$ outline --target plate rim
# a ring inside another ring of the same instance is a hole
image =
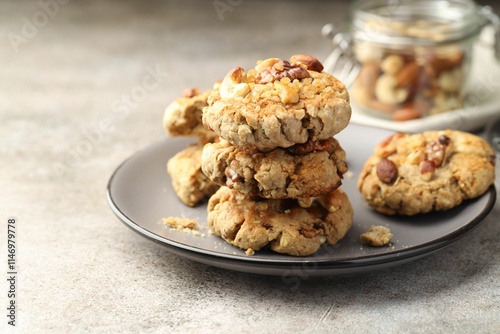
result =
[[[191,253],[190,258],[207,257],[216,262],[235,262],[239,264],[264,266],[281,270],[288,269],[301,265],[315,263],[317,267],[316,270],[325,271],[331,274],[332,271],[353,268],[361,269],[381,265],[397,264],[424,256],[446,247],[466,236],[481,224],[493,209],[496,201],[496,189],[493,183],[484,194],[473,199],[464,201],[473,201],[485,196],[489,196],[484,208],[482,208],[480,213],[463,226],[450,233],[417,246],[413,246],[386,254],[372,254],[350,258],[332,260],[315,258],[315,254],[305,257],[290,257],[290,260],[257,258],[252,256],[244,256],[237,254],[228,254],[216,252],[178,242],[157,234],[141,226],[140,222],[135,222],[124,213],[113,199],[112,188],[116,176],[124,166],[142,153],[157,146],[162,146],[166,142],[177,139],[184,140],[189,138],[173,138],[169,137],[148,145],[136,151],[118,165],[112,173],[108,181],[106,189],[106,196],[108,204],[119,220],[138,234],[164,246],[175,253],[189,257],[186,253]],[[376,127],[369,127],[385,131],[389,130]],[[368,127],[368,126],[356,124],[356,127]]]

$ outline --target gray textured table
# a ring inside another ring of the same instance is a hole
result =
[[[2,34],[0,95],[1,213],[0,252],[4,278],[1,286],[2,332],[34,333],[105,332],[204,333],[211,332],[262,333],[283,332],[325,333],[329,332],[418,333],[495,333],[500,329],[500,204],[496,206],[484,223],[472,233],[444,250],[411,263],[362,275],[299,280],[300,284],[289,284],[280,278],[238,273],[196,263],[173,255],[164,248],[136,234],[122,224],[109,209],[105,196],[106,183],[117,165],[137,150],[166,137],[160,122],[164,107],[186,87],[197,86],[205,90],[234,66],[251,67],[256,60],[272,56],[287,57],[295,53],[311,53],[324,60],[330,50],[328,43],[319,36],[324,23],[343,20],[348,2],[322,1],[223,1],[228,7],[216,9],[213,1],[75,1],[61,0],[19,1],[11,0],[0,3],[0,30]],[[7,223],[9,217],[16,218],[16,328],[7,325],[8,313]]]

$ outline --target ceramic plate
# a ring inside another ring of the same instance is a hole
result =
[[[312,276],[350,274],[384,268],[420,258],[444,247],[461,238],[478,226],[492,209],[496,198],[496,192],[493,186],[482,196],[449,211],[413,217],[390,217],[375,213],[365,204],[356,188],[357,178],[365,161],[372,153],[374,145],[389,135],[391,131],[351,124],[336,137],[348,155],[347,160],[352,175],[344,178],[342,188],[348,195],[355,211],[353,227],[337,245],[321,247],[316,254],[306,257],[293,257],[262,250],[249,257],[243,251],[208,233],[206,221],[206,204],[193,208],[184,205],[175,195],[165,166],[169,158],[187,146],[192,140],[168,138],[139,151],[120,165],[109,180],[107,198],[113,211],[121,221],[138,233],[165,246],[171,251],[186,258],[226,269],[269,275],[289,275]],[[389,227],[394,235],[391,245],[376,248],[360,244],[360,234],[368,230],[371,225],[381,225]],[[161,218],[170,216],[195,218],[202,228],[201,235],[179,232],[164,225]]]

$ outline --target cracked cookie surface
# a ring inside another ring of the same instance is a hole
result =
[[[255,149],[239,149],[223,139],[216,143],[205,145],[201,159],[203,172],[215,183],[227,186],[244,194],[256,195],[266,198],[280,199],[285,198],[293,198],[317,196],[335,189],[341,185],[343,174],[347,172],[346,155],[337,140],[333,138],[321,141],[309,142],[304,144],[292,146],[287,149],[280,148],[264,153],[260,152]]]
[[[376,146],[373,155],[367,160],[359,177],[357,186],[367,204],[379,212],[390,215],[398,214],[405,215],[412,215],[450,209],[460,204],[465,200],[474,198],[483,194],[495,180],[495,157],[494,152],[487,142],[481,138],[469,133],[453,130],[429,131],[415,134],[397,133],[387,138]]]
[[[223,138],[239,148],[255,148],[262,152],[271,150],[277,147],[287,147],[313,140],[323,140],[335,135],[347,126],[351,116],[351,108],[349,102],[349,96],[344,84],[331,75],[322,71],[322,65],[314,58],[305,55],[299,60],[295,55],[290,62],[275,58],[271,58],[258,62],[256,67],[247,72],[238,67],[229,72],[219,86],[213,90],[208,99],[208,106],[203,109],[203,123]],[[303,57],[313,58],[308,60]]]
[[[340,188],[316,198],[304,202],[291,199],[278,200],[274,199],[251,198],[226,187],[222,187],[209,199],[207,222],[212,233],[221,237],[231,244],[245,250],[250,254],[263,248],[268,247],[275,252],[287,254],[294,256],[306,256],[314,253],[325,243],[331,245],[336,243],[346,235],[352,225],[353,209],[347,196]]]

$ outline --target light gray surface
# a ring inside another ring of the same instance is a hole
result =
[[[139,1],[73,1],[46,9],[53,15],[45,14],[40,4],[56,1],[10,1],[0,3],[0,30],[2,34],[0,96],[1,206],[3,225],[0,235],[0,256],[6,264],[6,217],[15,216],[18,220],[18,326],[14,329],[7,325],[3,314],[0,331],[25,333],[110,332],[192,332],[199,333],[232,331],[238,333],[270,332],[341,333],[366,332],[409,333],[494,333],[500,326],[500,247],[499,203],[483,224],[470,235],[442,251],[418,261],[366,275],[317,279],[269,277],[226,271],[182,259],[128,229],[111,212],[105,198],[106,182],[117,165],[137,150],[165,137],[161,124],[162,109],[186,87],[197,86],[206,89],[234,66],[251,67],[256,60],[271,56],[286,57],[294,53],[311,53],[323,60],[331,49],[318,34],[324,23],[343,19],[347,2],[321,1],[221,1],[237,4],[220,17],[211,1],[159,1],[143,3]],[[0,305],[5,311],[7,284],[2,279]]]

